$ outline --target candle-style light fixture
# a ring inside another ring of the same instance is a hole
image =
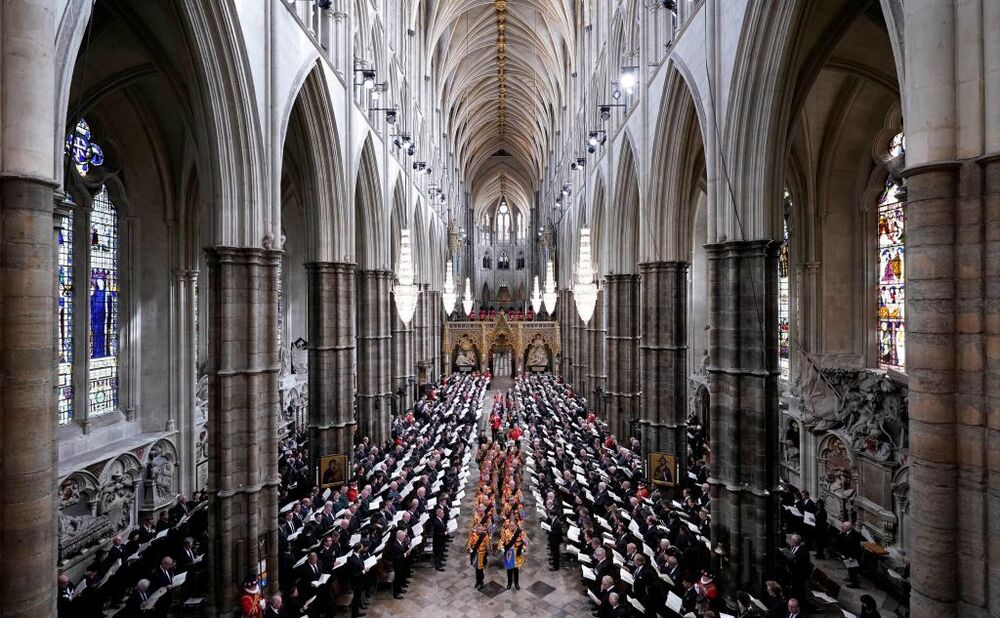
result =
[[[447,315],[451,314],[455,307],[457,296],[453,273],[453,267],[450,257],[446,265],[446,274],[442,296],[445,311]]]
[[[539,314],[543,301],[539,286],[539,278],[536,274],[534,278],[533,290],[531,298],[531,303],[532,309],[535,314]]]
[[[471,291],[471,285],[470,278],[466,277],[465,282],[463,304],[463,308],[466,314],[466,315],[470,315],[472,311],[473,305],[473,299]]]
[[[403,324],[409,324],[413,317],[419,295],[419,288],[415,283],[415,278],[410,233],[408,229],[401,230],[399,270],[397,274],[398,282],[393,291],[398,314]]]
[[[587,324],[593,315],[596,306],[597,294],[597,286],[594,281],[594,272],[592,258],[590,232],[589,227],[583,226],[580,231],[580,249],[576,277],[576,282],[573,289],[575,303],[581,320]]]
[[[545,290],[542,296],[544,306],[550,315],[554,313],[558,296],[556,289],[556,283],[554,273],[554,268],[553,261],[549,259],[546,270],[546,275]]]

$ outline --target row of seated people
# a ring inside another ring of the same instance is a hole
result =
[[[711,571],[710,526],[706,517],[712,505],[709,496],[692,480],[686,488],[685,505],[670,498],[665,489],[656,488],[651,495],[643,483],[642,463],[638,448],[617,447],[605,424],[587,412],[586,402],[575,395],[570,387],[550,375],[520,378],[514,387],[523,406],[532,442],[530,467],[537,485],[536,498],[548,529],[554,569],[560,568],[560,546],[564,533],[567,540],[566,550],[580,562],[582,578],[599,616],[642,615],[682,616],[713,613],[719,595]]]
[[[435,567],[443,568],[445,545],[456,526],[459,506],[476,436],[475,427],[487,381],[485,376],[449,376],[420,403],[418,414],[393,422],[390,440],[379,446],[363,438],[356,449],[353,476],[347,484],[323,489],[314,486],[308,494],[281,507],[279,531],[281,597],[264,604],[273,607],[277,599],[285,616],[322,616],[333,612],[339,606],[350,604],[352,615],[361,616],[379,581],[391,580],[394,597],[401,598],[407,587],[410,570],[428,547],[425,539],[432,540]]]
[[[173,506],[162,511],[160,517],[147,516],[139,527],[113,537],[106,547],[96,551],[81,580],[74,584],[66,573],[59,573],[57,582],[58,590],[57,609],[59,618],[104,618],[106,610],[114,611],[114,615],[123,618],[166,616],[174,604],[195,607],[202,602],[206,585],[206,577],[200,548],[205,546],[208,527],[205,496],[199,492],[190,499],[180,494]]]

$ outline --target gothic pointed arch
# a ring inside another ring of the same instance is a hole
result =
[[[379,171],[371,135],[365,138],[361,151],[355,186],[355,248],[357,264],[360,269],[376,270],[390,268],[390,256],[388,248],[388,223],[385,219]]]

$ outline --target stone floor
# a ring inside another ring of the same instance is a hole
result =
[[[562,569],[557,572],[549,571],[545,534],[540,528],[534,501],[529,488],[525,487],[529,549],[526,563],[520,574],[521,591],[506,590],[506,573],[492,558],[486,573],[487,587],[482,591],[474,589],[474,574],[464,549],[475,488],[479,475],[473,463],[455,539],[450,548],[445,572],[437,572],[429,560],[415,566],[408,592],[401,601],[393,599],[389,590],[380,588],[370,604],[367,613],[370,618],[394,616],[448,618],[483,617],[589,617],[591,609],[575,562],[564,560]],[[510,380],[497,379],[485,399],[487,409],[483,416],[485,422],[495,393],[512,385]]]

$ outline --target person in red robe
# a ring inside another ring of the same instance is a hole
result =
[[[249,578],[244,584],[244,590],[240,600],[240,605],[243,618],[261,618],[266,607],[266,603],[260,591],[257,578]]]

